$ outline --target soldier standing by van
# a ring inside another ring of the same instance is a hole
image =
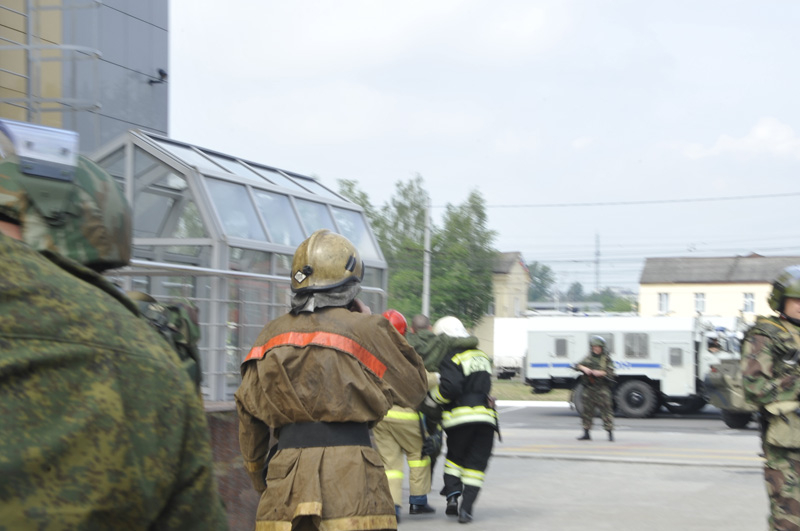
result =
[[[800,530],[800,483],[797,478],[800,467],[800,420],[798,416],[800,387],[800,368],[797,363],[800,356],[800,264],[787,268],[776,277],[768,303],[778,316],[759,316],[754,325],[746,334],[742,350],[741,366],[746,400],[758,407],[761,413],[762,443],[765,456],[764,475],[771,513],[769,519],[770,530]]]
[[[608,433],[608,440],[613,442],[613,411],[612,390],[613,382],[615,378],[614,365],[606,348],[606,340],[600,336],[593,336],[590,341],[590,354],[574,367],[583,374],[579,377],[583,388],[581,417],[584,433],[578,440],[591,440],[590,431],[592,426],[595,410],[599,410],[604,428]]]

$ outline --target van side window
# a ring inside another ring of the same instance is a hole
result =
[[[567,340],[563,338],[555,338],[555,353],[557,357],[568,357]]]
[[[646,358],[649,356],[648,347],[648,333],[624,333],[625,351],[625,358]]]
[[[669,349],[670,365],[674,367],[683,367],[683,351],[681,348],[673,347]]]

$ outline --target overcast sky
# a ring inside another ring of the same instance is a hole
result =
[[[461,204],[472,190],[478,190],[487,202],[490,228],[497,231],[496,249],[521,252],[526,260],[547,263],[556,273],[560,289],[580,281],[587,293],[595,289],[598,240],[600,285],[636,288],[645,256],[800,255],[800,70],[798,66],[800,3],[789,1],[677,0],[321,1],[170,0],[170,137],[318,178],[334,190],[339,179],[355,179],[377,207],[390,198],[397,183],[421,174],[439,220],[446,204]]]

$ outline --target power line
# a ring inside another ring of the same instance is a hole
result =
[[[677,199],[664,199],[625,201],[592,202],[576,203],[553,203],[523,204],[485,205],[485,208],[552,208],[575,207],[621,206],[657,204],[689,203],[708,202],[717,202],[726,201],[780,198],[800,196],[800,192],[783,193],[733,196],[723,197],[712,197]],[[445,208],[452,205],[433,205],[432,208]]]

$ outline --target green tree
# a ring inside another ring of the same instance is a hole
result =
[[[585,297],[582,284],[579,282],[575,282],[570,285],[566,295],[567,301],[574,302],[578,302],[583,301]]]
[[[496,251],[491,247],[496,233],[487,229],[486,205],[478,191],[471,193],[463,205],[456,206],[448,205],[441,229],[431,226],[432,253],[431,262],[431,319],[453,314],[460,318],[466,326],[473,326],[485,313],[492,300],[492,266]],[[423,178],[417,174],[412,180],[396,182],[394,196],[378,210],[372,206],[367,195],[358,189],[356,181],[339,181],[339,192],[364,209],[389,267],[388,292],[388,305],[409,317],[421,312],[424,248],[425,210],[430,197],[423,187]]]
[[[634,310],[634,304],[628,299],[620,296],[609,288],[606,288],[599,292],[595,292],[588,296],[585,300],[600,302],[603,304],[603,310],[610,312],[628,312]]]
[[[497,233],[488,229],[488,222],[485,201],[478,191],[472,191],[465,203],[459,206],[448,205],[444,220],[444,228],[437,232],[434,240],[432,261],[431,302],[432,313],[439,316],[454,315],[460,318],[467,327],[472,327],[485,315],[489,306],[493,299],[492,280],[492,270],[495,257],[497,253],[492,244]]]
[[[555,275],[550,267],[535,261],[527,265],[532,279],[529,287],[528,298],[529,301],[540,301],[552,299],[552,287],[555,283]]]

